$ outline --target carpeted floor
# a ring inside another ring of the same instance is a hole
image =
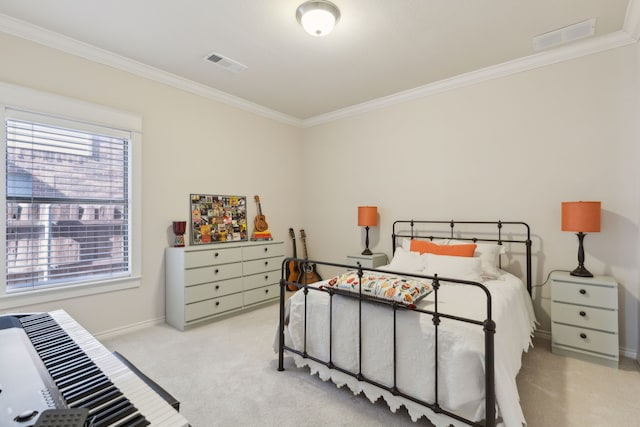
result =
[[[372,404],[365,396],[355,396],[346,388],[338,389],[334,384],[309,375],[308,370],[295,368],[290,358],[285,359],[285,372],[277,372],[277,356],[272,350],[278,315],[278,305],[271,305],[254,311],[180,332],[165,324],[101,340],[110,350],[119,352],[181,401],[181,411],[194,427],[233,426],[430,426],[426,419],[414,424],[404,409],[393,414],[382,400]],[[638,426],[640,417],[640,372],[635,361],[623,359],[619,370],[551,354],[549,340],[535,340],[535,347],[523,356],[523,367],[517,379],[524,413],[530,427],[565,426]]]

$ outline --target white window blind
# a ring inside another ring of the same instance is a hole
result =
[[[129,165],[131,136],[129,132],[20,111],[7,110],[6,124],[6,291],[10,292],[94,281],[130,275],[130,232],[129,227],[130,191]]]

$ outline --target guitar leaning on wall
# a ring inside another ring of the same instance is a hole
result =
[[[286,278],[286,282],[299,283],[300,279],[300,269],[299,265],[297,261],[290,260],[287,265]],[[289,228],[289,233],[292,239],[293,247],[293,257],[297,259],[297,254],[295,234],[293,228]],[[293,285],[288,285],[287,288],[290,291],[294,291],[298,290],[298,287]]]
[[[256,231],[261,232],[268,230],[268,225],[266,221],[265,215],[263,215],[261,208],[260,199],[258,195],[255,195],[255,200],[257,204],[258,208],[258,215],[256,215],[254,223]]]
[[[303,263],[302,273],[300,283],[305,284],[309,284],[317,282],[322,280],[316,269],[316,264]],[[300,232],[303,245],[304,255],[304,259],[308,260],[307,248],[306,241],[306,236],[305,232],[302,228]]]

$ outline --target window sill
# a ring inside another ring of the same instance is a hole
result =
[[[12,293],[0,296],[0,311],[4,311],[13,310],[22,307],[80,297],[135,288],[140,287],[141,277],[138,276],[119,279],[61,287],[57,287]]]

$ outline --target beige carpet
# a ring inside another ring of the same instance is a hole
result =
[[[277,356],[272,349],[278,314],[278,305],[271,305],[254,311],[180,332],[167,325],[161,325],[102,340],[108,348],[121,353],[181,401],[181,411],[194,427],[227,426],[429,426],[424,419],[414,424],[404,409],[392,414],[384,402],[371,403],[363,396],[355,396],[348,390],[322,381],[316,376],[311,377],[306,370],[293,367],[291,359],[285,358],[285,372],[277,372]],[[518,377],[519,389],[524,413],[530,427],[563,426],[640,426],[640,373],[635,361],[624,359],[618,370],[551,354],[549,340],[535,340],[535,347],[523,356],[523,367]]]

